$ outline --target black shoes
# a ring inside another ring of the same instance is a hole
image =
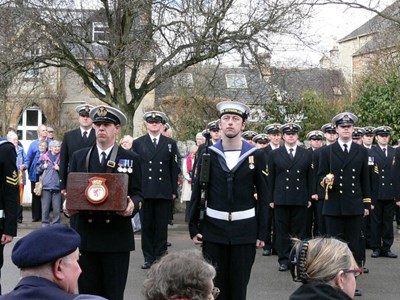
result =
[[[368,274],[369,273],[369,269],[365,267],[363,267],[363,272],[364,274]]]
[[[395,258],[399,257],[397,255],[397,254],[394,253],[390,251],[388,251],[386,252],[381,254],[382,257]]]
[[[262,255],[265,256],[271,256],[272,252],[270,249],[265,249],[264,251],[263,249]]]
[[[171,243],[167,241],[167,247],[171,247],[173,245]]]
[[[353,295],[358,296],[362,296],[362,293],[360,289],[356,289],[355,292],[355,294]]]
[[[42,220],[38,219],[32,219],[32,222],[40,222]]]
[[[379,249],[376,249],[372,252],[371,257],[374,258],[380,257],[381,253]]]
[[[288,265],[284,264],[281,264],[279,267],[279,271],[284,272],[289,270],[289,269]]]
[[[375,258],[380,257],[396,258],[398,257],[397,254],[394,253],[389,250],[390,251],[385,252],[381,252],[381,250],[377,249],[376,249],[372,252],[371,257]]]
[[[141,267],[141,269],[150,269],[151,265],[151,263],[149,262],[145,262]]]

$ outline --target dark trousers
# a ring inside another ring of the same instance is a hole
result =
[[[309,238],[326,235],[326,232],[324,218],[323,219],[322,212],[323,204],[325,200],[323,199],[320,199],[316,200],[312,200],[312,205],[308,208],[307,209],[307,218],[306,237]]]
[[[167,250],[168,223],[170,218],[171,205],[172,199],[145,199],[140,212],[142,228],[141,227],[142,250],[145,262],[153,263],[156,260],[163,256]]]
[[[98,295],[110,300],[124,300],[124,292],[127,279],[129,265],[130,253],[129,251],[125,252],[105,253],[101,252],[95,252],[81,251],[81,254],[79,258],[79,262],[82,272],[78,281],[79,293],[84,294],[91,294]]]
[[[325,216],[325,220],[327,235],[340,239],[348,243],[348,245],[353,254],[354,257],[359,266],[363,266],[363,254],[362,247],[360,244],[362,225],[363,219],[363,215],[351,215],[349,216]]]
[[[4,263],[4,245],[0,244],[0,280],[1,278],[1,270]],[[0,296],[2,293],[1,280],[0,283]],[[1,235],[4,233],[0,232]]]
[[[307,211],[307,207],[305,206],[279,205],[275,205],[274,209],[275,217],[276,239],[275,245],[278,256],[278,260],[279,264],[289,264],[289,256],[292,246],[291,237],[295,237],[301,239],[305,239],[306,229],[306,222],[305,222]]]
[[[221,292],[217,300],[246,300],[247,286],[249,282],[252,267],[254,263],[256,251],[255,242],[254,244],[234,245],[226,245],[207,242],[203,242],[203,256],[207,259],[216,267],[217,274],[214,280],[214,285],[219,288]]]
[[[274,209],[269,206],[268,205],[267,214],[268,214],[267,221],[267,237],[265,241],[265,245],[263,249],[266,250],[270,250],[275,249],[274,242],[275,244],[276,237],[274,215]]]
[[[393,220],[395,211],[395,204],[394,200],[377,200],[374,204],[374,208],[371,212],[371,248],[375,250],[376,249],[380,249],[383,253],[390,251],[394,240],[393,224]]]
[[[41,220],[42,215],[41,204],[41,196],[36,196],[34,192],[35,182],[31,181],[31,186],[32,202],[31,206],[32,212],[32,219],[35,220]]]

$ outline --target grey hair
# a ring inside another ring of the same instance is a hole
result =
[[[200,251],[191,249],[171,253],[163,257],[152,266],[143,284],[142,294],[146,300],[156,300],[168,298],[187,298],[193,300],[204,300],[208,299],[213,287],[212,281],[216,274],[215,268],[204,259]]]
[[[54,140],[50,142],[48,146],[49,149],[51,149],[56,146],[61,146],[61,142],[57,140]]]

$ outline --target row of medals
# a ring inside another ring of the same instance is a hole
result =
[[[132,173],[133,171],[132,166],[133,168],[133,160],[119,160],[118,165],[118,169],[117,167],[118,172],[125,173]]]

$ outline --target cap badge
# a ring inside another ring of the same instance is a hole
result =
[[[152,118],[155,118],[156,117],[156,113],[154,112],[152,112]]]
[[[100,107],[98,110],[97,115],[103,117],[105,117],[107,115],[107,111],[105,107]]]
[[[350,121],[350,119],[348,115],[346,115],[348,114],[344,115],[342,119],[345,121]]]

